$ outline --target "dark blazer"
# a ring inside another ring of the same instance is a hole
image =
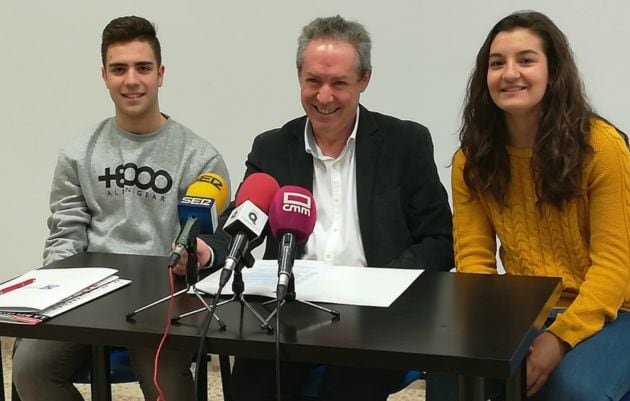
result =
[[[452,217],[446,191],[440,182],[433,156],[433,145],[428,129],[420,124],[369,111],[361,106],[356,142],[356,176],[358,214],[361,236],[368,266],[404,267],[448,270],[454,266],[452,240]],[[280,185],[297,185],[312,191],[313,183],[313,157],[305,151],[304,132],[306,120],[304,116],[289,122],[280,128],[265,132],[256,137],[246,162],[246,176],[255,172],[264,172],[274,177]],[[218,233],[212,236],[203,238],[215,249],[215,266],[221,266],[227,250],[227,233]],[[277,259],[278,241],[268,233],[264,258]],[[222,214],[223,219],[227,218],[234,204]],[[298,252],[298,256],[304,253],[302,247]]]

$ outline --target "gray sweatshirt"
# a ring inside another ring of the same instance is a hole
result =
[[[153,134],[137,135],[121,130],[113,117],[102,121],[93,133],[76,138],[64,146],[59,154],[51,189],[50,202],[51,215],[48,220],[50,234],[45,244],[44,255],[44,265],[83,251],[154,255],[167,255],[180,228],[177,210],[177,205],[187,188],[200,173],[213,172],[224,178],[230,188],[228,172],[222,157],[212,145],[185,127],[169,118],[166,124]]]

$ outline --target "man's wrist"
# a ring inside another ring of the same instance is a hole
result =
[[[202,265],[202,268],[204,268],[212,266],[214,262],[214,252],[211,246],[204,241],[203,243],[204,243],[207,248],[209,252],[209,257],[206,263]]]

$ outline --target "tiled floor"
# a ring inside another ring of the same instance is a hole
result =
[[[112,396],[113,400],[124,401],[143,401],[137,382],[128,384],[119,384],[112,386]],[[13,344],[13,338],[2,337],[2,362],[3,366],[6,400],[10,401],[10,379],[11,365],[10,357]],[[218,358],[212,358],[211,365],[209,371],[209,401],[223,401],[218,361]],[[404,390],[389,397],[388,401],[424,401],[424,382],[417,381]],[[86,401],[90,400],[89,385],[76,385],[84,396]]]

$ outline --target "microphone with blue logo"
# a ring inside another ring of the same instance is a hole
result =
[[[251,266],[253,259],[250,254],[250,242],[262,235],[264,230],[267,225],[269,205],[273,197],[279,188],[277,181],[270,175],[260,172],[249,174],[241,184],[235,200],[235,207],[227,217],[223,226],[223,230],[232,237],[219,278],[219,285],[215,295],[213,304],[208,310],[213,311],[216,307],[232,301],[238,301],[242,306],[246,306],[263,325],[269,331],[273,330],[243,297],[244,283],[242,279],[241,269],[244,265]],[[233,297],[229,300],[218,303],[222,290],[231,278],[232,284]],[[180,315],[172,320],[175,322],[184,317],[203,311],[204,307]]]
[[[197,296],[204,305],[206,309],[211,310],[195,288],[198,277],[196,247],[197,235],[202,234],[213,234],[218,226],[218,215],[222,213],[228,203],[230,190],[226,181],[220,175],[213,173],[203,173],[197,177],[195,181],[190,184],[178,205],[178,210],[181,229],[175,241],[174,247],[169,258],[168,267],[172,268],[177,265],[185,250],[188,254],[188,262],[186,268],[186,288],[146,305],[127,314],[127,319],[131,319],[138,313],[178,295],[185,293],[192,288],[193,293]],[[223,329],[225,325],[213,312],[213,316],[218,322]]]
[[[179,220],[182,227],[180,232],[175,241],[175,247],[171,253],[168,267],[176,266],[182,254],[186,248],[192,246],[199,234],[212,234],[216,231],[218,224],[218,217],[227,206],[229,199],[229,188],[226,181],[216,173],[203,173],[190,185],[178,205]],[[196,255],[189,255],[189,257],[196,257]],[[196,264],[190,264],[196,268]]]

